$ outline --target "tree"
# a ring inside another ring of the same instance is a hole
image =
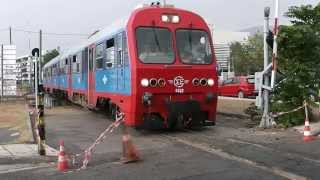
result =
[[[56,49],[54,49],[50,51],[45,52],[47,53],[43,55],[43,65],[44,65],[54,58],[58,56],[59,55],[59,51]]]
[[[234,64],[234,70],[236,75],[248,75],[256,73],[254,72],[262,71],[263,69],[263,34],[261,33],[256,33],[248,38],[248,41],[245,43],[236,42],[232,43],[230,47],[231,49],[231,57]]]
[[[285,76],[283,80],[276,88],[273,100],[273,111],[282,111],[291,110],[303,104],[303,100],[308,100],[310,96],[310,91],[318,91],[320,83],[320,3],[316,6],[308,5],[290,7],[286,15],[291,19],[292,26],[280,26],[279,43],[279,69]],[[301,111],[280,117],[282,118],[277,120],[286,126],[290,126],[300,124],[304,122],[304,113],[302,109]]]

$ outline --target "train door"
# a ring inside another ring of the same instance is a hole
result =
[[[124,57],[123,34],[121,33],[116,36],[116,50],[117,56],[116,54],[117,62],[117,90],[119,91],[123,91],[125,88],[125,68]]]
[[[89,59],[88,68],[88,90],[88,105],[91,106],[95,106],[94,97],[95,84],[94,83],[94,66],[93,68],[94,60],[94,46],[90,47],[89,46],[89,50],[88,57],[89,55],[88,61]]]

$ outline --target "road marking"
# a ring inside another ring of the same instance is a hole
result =
[[[33,164],[22,164],[6,165],[0,165],[0,174],[4,174],[16,172],[22,171],[35,169],[44,168],[52,166],[52,164],[50,163],[42,163],[40,164],[35,165]]]
[[[272,148],[259,144],[249,142],[236,139],[230,138],[226,140],[229,140],[227,141],[243,144],[250,145],[260,148],[268,150],[276,151],[280,152],[277,150]],[[283,153],[289,156],[293,156],[309,161],[315,163],[319,163],[320,165],[320,160],[316,159],[312,159],[308,157],[302,156],[296,153],[292,153],[286,152],[287,153]]]
[[[241,163],[244,163],[254,167],[280,176],[286,178],[293,180],[307,180],[307,178],[293,173],[282,170],[280,168],[276,167],[270,167],[264,166],[259,163],[252,161],[251,160],[236,156],[223,151],[223,150],[210,146],[203,144],[191,142],[177,137],[173,137],[168,135],[161,135],[164,137],[170,140],[178,142],[195,148],[209,153],[217,155],[226,159],[237,161]]]
[[[14,133],[13,133],[9,136],[14,137],[19,136],[21,134],[18,132]]]

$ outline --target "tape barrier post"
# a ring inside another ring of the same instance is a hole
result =
[[[139,154],[131,139],[127,125],[124,123],[122,123],[122,127],[123,135],[122,140],[123,146],[122,151],[123,155],[122,156],[121,161],[123,164],[135,162],[140,160]]]
[[[44,95],[43,86],[41,85],[39,85],[38,90],[39,88],[38,99],[38,103],[39,101],[38,107],[37,126],[39,135],[38,146],[38,151],[39,155],[44,156],[46,155],[45,144],[45,128],[44,111]]]

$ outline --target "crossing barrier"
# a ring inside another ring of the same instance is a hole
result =
[[[78,164],[82,164],[76,169],[74,170],[79,171],[85,169],[86,169],[92,157],[92,155],[96,147],[100,144],[106,139],[107,135],[113,133],[113,131],[117,128],[122,124],[123,126],[123,157],[121,158],[122,162],[122,163],[126,163],[135,162],[139,160],[138,152],[132,142],[126,126],[124,123],[124,119],[125,117],[124,113],[117,113],[116,117],[116,121],[114,122],[105,129],[98,137],[94,142],[93,144],[88,147],[85,151],[81,153],[75,154],[69,156],[72,161],[72,164],[75,168]]]
[[[305,123],[303,135],[303,141],[308,142],[306,141],[311,141],[315,139],[315,137],[313,134],[312,136],[311,129],[309,120],[308,105],[307,101],[304,101],[303,105],[296,108],[290,111],[282,112],[271,114],[272,119],[273,118],[276,118],[286,114],[289,114],[298,111],[302,109],[304,109],[305,113]]]

